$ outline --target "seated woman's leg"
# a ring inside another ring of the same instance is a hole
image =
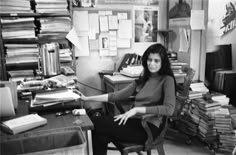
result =
[[[144,143],[147,137],[146,133],[141,125],[141,120],[139,119],[129,119],[126,123],[125,125],[119,125],[118,122],[114,122],[114,118],[110,116],[101,116],[99,117],[91,117],[91,119],[94,125],[94,130],[92,130],[93,144],[93,151],[94,155],[106,155],[107,149],[107,144],[112,141],[122,141],[127,142]]]

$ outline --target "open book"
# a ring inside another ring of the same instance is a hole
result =
[[[7,132],[13,134],[15,134],[29,130],[42,125],[47,124],[47,119],[46,119],[42,117],[37,114],[30,114],[28,115],[27,115],[16,118],[6,121],[2,122],[1,125],[2,129]]]

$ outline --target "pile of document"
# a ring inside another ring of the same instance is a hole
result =
[[[68,13],[67,6],[68,8],[68,5],[67,0],[49,0],[51,1],[45,0],[35,0],[36,4],[36,12],[41,13],[59,13],[63,14],[64,13]]]
[[[74,101],[79,99],[80,97],[79,93],[77,93],[70,89],[57,89],[59,90],[47,91],[41,93],[37,93],[34,98],[31,102],[31,107],[42,106],[46,107],[49,106],[64,103]]]
[[[50,36],[50,37],[54,37],[65,38],[66,34],[67,35],[71,28],[71,21],[70,17],[47,17],[43,18],[40,18],[39,20],[41,27],[40,25],[40,30],[38,35],[40,38],[45,37],[47,37],[46,38]]]
[[[31,13],[34,11],[32,10],[31,9],[30,1],[28,0],[1,0],[0,7],[0,13]]]
[[[131,77],[139,77],[143,70],[143,67],[141,65],[135,66],[137,65],[133,66],[129,65],[131,66],[128,66],[124,68],[119,72],[123,75],[125,75]]]
[[[35,33],[35,29],[34,18],[32,17],[21,18],[15,17],[17,18],[3,18],[1,19],[2,27],[2,35],[3,39],[15,39],[19,38],[22,39],[26,38],[28,39],[32,38],[36,38]]]

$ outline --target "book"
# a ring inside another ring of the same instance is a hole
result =
[[[2,129],[6,132],[10,133],[11,134],[17,134],[34,128],[47,124],[47,119],[46,119],[42,117],[37,114],[30,114],[28,115],[27,115],[16,118],[6,121],[2,122],[1,125]]]

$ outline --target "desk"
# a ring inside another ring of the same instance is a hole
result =
[[[137,78],[133,78],[129,77],[119,74],[117,75],[112,76],[110,75],[104,75],[103,79],[104,87],[105,91],[107,92],[111,92],[119,90],[123,88],[129,84],[134,80]],[[176,83],[178,83],[179,84],[184,82],[184,76],[185,78],[186,74],[175,74]]]
[[[34,129],[18,134],[14,135],[11,135],[4,132],[0,131],[1,140],[4,141],[8,140],[12,138],[19,138],[23,137],[28,134],[38,134],[47,132],[51,131],[50,132],[64,131],[71,128],[81,127],[81,128],[85,135],[87,145],[87,153],[88,155],[92,155],[93,154],[92,149],[92,144],[91,131],[93,128],[93,124],[90,119],[87,115],[79,116],[73,116],[72,114],[60,116],[58,117],[55,116],[55,113],[47,113],[49,114],[45,114],[39,115],[47,119],[48,123],[44,126],[38,127]],[[19,103],[17,111],[17,117],[22,116],[28,114],[28,104],[30,103],[24,102],[19,102]],[[73,123],[74,121],[78,120],[78,119],[82,121],[82,123],[78,125]]]

